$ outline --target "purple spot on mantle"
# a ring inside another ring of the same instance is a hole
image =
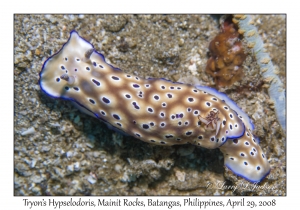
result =
[[[140,86],[137,84],[133,84],[134,89],[135,88],[139,88]]]
[[[190,102],[193,102],[195,100],[192,98],[188,98],[189,103]]]
[[[183,113],[179,114],[179,117],[182,118],[183,118]]]
[[[133,105],[135,109],[140,109],[140,107],[135,103],[137,102],[132,102],[132,106]]]
[[[119,78],[115,76],[112,76],[112,79],[117,80],[119,80]]]
[[[173,138],[173,135],[169,134],[164,136],[167,138]]]
[[[113,114],[113,117],[118,120],[120,120],[120,118],[117,114]]]
[[[192,133],[193,132],[190,131],[186,132],[186,135],[191,135]]]
[[[155,100],[159,100],[159,96],[155,95],[154,98]]]
[[[94,79],[92,79],[93,83],[94,83],[98,86],[100,86],[100,82]]]
[[[141,126],[145,129],[149,129],[149,125],[145,124],[144,124]]]
[[[110,100],[105,97],[104,98],[103,96],[102,101],[107,104],[110,103]]]
[[[183,118],[183,113],[179,113],[181,114],[176,114],[176,118]]]

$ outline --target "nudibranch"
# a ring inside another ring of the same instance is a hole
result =
[[[160,145],[175,145],[188,143],[210,149],[220,148],[224,156],[226,166],[236,174],[252,182],[259,182],[270,173],[270,166],[257,141],[250,132],[255,128],[247,115],[226,95],[208,87],[196,86],[169,81],[165,79],[143,79],[139,77],[127,74],[107,63],[103,55],[95,50],[93,45],[78,35],[77,31],[72,31],[68,40],[63,46],[60,51],[49,58],[44,63],[40,75],[39,83],[43,92],[52,97],[65,99],[73,102],[83,111],[103,121],[115,129],[149,143]]]

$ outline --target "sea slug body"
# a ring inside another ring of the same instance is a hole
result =
[[[225,95],[211,88],[177,83],[162,79],[143,79],[126,73],[106,63],[103,55],[97,52],[91,44],[79,36],[76,31],[72,31],[69,40],[65,43],[60,51],[46,60],[41,70],[39,83],[42,90],[48,95],[55,98],[60,98],[72,101],[83,111],[103,121],[110,126],[122,132],[149,143],[163,145],[192,144],[210,149],[220,148],[224,155],[225,165],[235,173],[252,182],[259,182],[270,173],[270,166],[258,143],[250,132],[254,127],[247,115],[238,108],[236,104]]]

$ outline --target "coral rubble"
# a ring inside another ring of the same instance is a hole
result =
[[[239,38],[240,34],[238,33],[237,29],[231,20],[231,16],[229,16],[224,22],[221,27],[221,32],[211,41],[209,45],[209,49],[211,56],[208,61],[206,68],[206,72],[214,78],[216,84],[221,87],[228,86],[241,79],[243,75],[242,65],[246,57],[243,49],[242,44]]]

